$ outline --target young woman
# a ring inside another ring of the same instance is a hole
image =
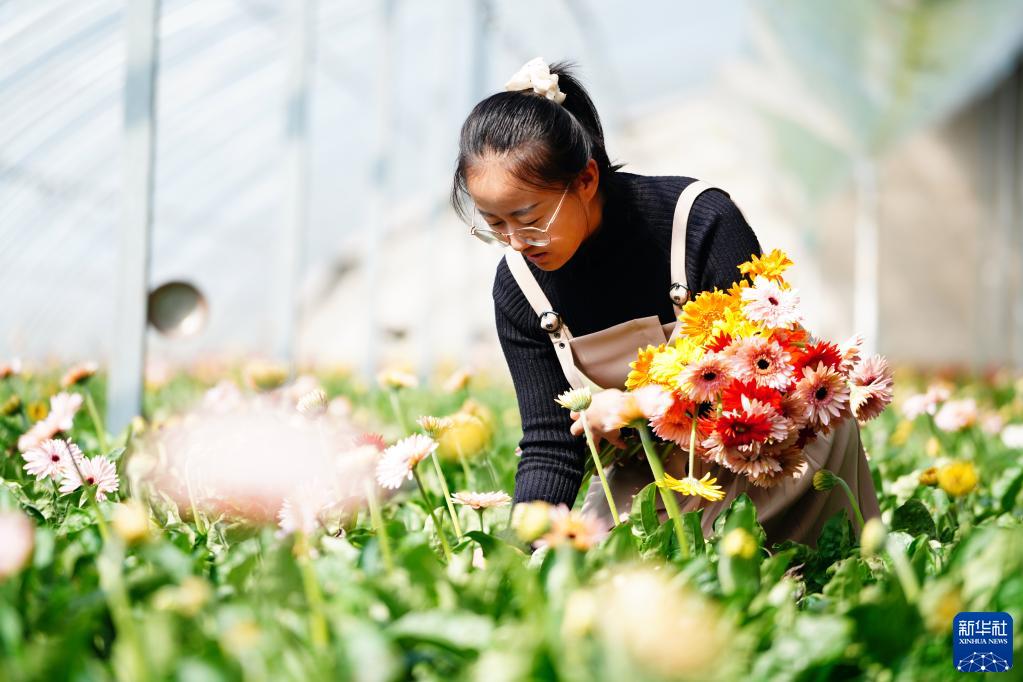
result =
[[[626,172],[609,160],[597,110],[566,62],[548,65],[538,57],[525,64],[500,91],[477,103],[462,127],[451,201],[474,237],[509,250],[498,266],[492,288],[497,332],[514,383],[522,422],[521,456],[515,480],[514,502],[540,499],[572,506],[578,494],[588,453],[579,418],[554,402],[560,392],[587,384],[600,388],[587,412],[596,440],[622,444],[620,432],[601,430],[609,395],[622,389],[638,348],[663,343],[674,333],[680,305],[700,291],[729,288],[740,276],[737,266],[762,250],[740,210],[725,191],[685,176],[647,176]],[[714,468],[728,494],[723,502],[709,503],[701,498],[678,497],[683,511],[704,505],[704,532],[710,532],[714,517],[740,492],[747,492],[758,505],[758,518],[773,539],[791,538],[813,544],[826,518],[848,503],[841,494],[818,493],[809,486],[813,470],[795,485],[758,491]],[[828,438],[806,448],[808,459],[818,458],[814,471],[826,464],[860,493],[865,517],[880,514],[854,419]],[[612,467],[608,477],[619,511],[629,511],[632,495],[653,479],[648,464],[638,457]],[[592,477],[583,507],[610,525],[610,512],[597,476]],[[687,452],[678,448],[665,462],[665,470],[679,478],[685,475]]]

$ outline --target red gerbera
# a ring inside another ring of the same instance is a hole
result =
[[[729,411],[723,413],[717,420],[715,430],[720,436],[722,444],[726,447],[734,447],[755,442],[762,442],[772,435],[772,421],[769,415],[761,412],[751,414],[739,411]]]
[[[805,366],[815,370],[820,363],[839,371],[843,358],[842,351],[832,342],[820,341],[806,346],[805,350],[799,352],[794,356],[793,361],[796,369],[795,373],[797,377],[802,375],[802,370]]]
[[[768,386],[761,386],[753,382],[743,382],[739,380],[733,380],[724,390],[722,396],[722,410],[727,411],[738,411],[742,409],[741,399],[743,395],[750,399],[754,399],[774,407],[780,414],[782,411],[781,407],[783,396],[781,392]]]
[[[721,352],[731,343],[732,339],[728,333],[722,332],[717,332],[705,345],[706,351],[717,352]]]

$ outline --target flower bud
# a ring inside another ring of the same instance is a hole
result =
[[[537,500],[528,502],[521,502],[514,505],[512,513],[511,525],[517,536],[522,542],[531,543],[548,531],[551,525],[550,514],[551,505],[545,501]]]
[[[591,405],[592,399],[592,395],[588,387],[573,389],[559,395],[555,400],[560,405],[574,412],[580,412],[587,409]]]
[[[937,467],[932,466],[921,472],[918,480],[921,485],[933,486],[937,484],[938,480],[938,471]]]
[[[813,479],[813,487],[819,491],[828,491],[835,487],[838,483],[839,479],[834,473],[826,469],[821,469],[814,474]]]
[[[744,559],[752,559],[756,553],[757,549],[757,542],[751,533],[744,528],[737,527],[727,533],[722,540],[721,549],[726,556],[733,557],[740,557]]]
[[[150,524],[148,511],[143,504],[136,500],[129,500],[115,506],[112,518],[112,525],[117,535],[127,544],[132,544],[147,539],[150,529]]]
[[[872,517],[866,521],[860,536],[860,551],[862,556],[873,556],[879,552],[884,548],[887,538],[888,533],[885,524],[877,517]]]

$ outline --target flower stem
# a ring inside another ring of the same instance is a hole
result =
[[[384,564],[388,571],[393,571],[393,565],[391,553],[390,542],[381,514],[378,501],[376,496],[375,483],[370,480],[365,480],[366,495],[370,510],[371,521],[377,533]]]
[[[326,648],[328,641],[328,628],[324,610],[322,593],[313,568],[308,535],[304,531],[298,530],[298,561],[302,577],[304,590],[309,608],[309,619],[311,639],[316,649],[321,651]]]
[[[695,442],[697,423],[696,415],[694,410],[691,429],[688,466],[688,476],[695,479],[696,477],[694,469],[695,459]]]
[[[663,500],[667,511],[672,520],[683,558],[690,559],[690,552],[674,492],[657,484],[658,489]],[[655,478],[655,482],[663,482],[664,472],[661,463],[653,445],[651,437],[645,423],[640,421],[634,424],[640,436],[647,459]]]
[[[587,443],[594,461],[595,467],[597,472],[613,518],[615,526],[620,524],[619,514],[611,492],[607,478],[598,453],[595,446],[590,425],[585,410],[579,413],[583,426]]]
[[[476,510],[478,514],[479,518],[480,530],[481,532],[485,532],[484,525],[484,510],[481,508]],[[481,547],[482,549],[482,544]]]
[[[105,542],[97,560],[100,582],[118,638],[123,636],[128,654],[125,662],[130,669],[119,671],[118,678],[128,680],[147,680],[151,678],[144,646],[135,625],[128,593],[124,581],[122,566],[124,559],[123,545],[118,542]]]
[[[92,494],[89,495],[91,503],[95,511],[97,522],[104,544],[108,543],[110,539],[110,533],[102,511],[97,500],[98,490],[98,486],[91,491]]]
[[[860,531],[864,528],[865,522],[860,510],[859,506],[849,486],[841,477],[836,475],[835,477],[838,483],[844,490],[849,500],[859,525]]]
[[[462,531],[457,516],[443,472],[436,454],[429,457],[433,462],[434,468],[444,496],[449,514],[451,518],[456,537],[461,537]]]
[[[412,471],[422,496],[439,538],[446,558],[450,563],[451,559],[451,551],[442,528],[437,519],[434,513],[432,504],[429,499],[418,472],[414,467]]]
[[[93,423],[100,448],[101,454],[106,455],[109,451],[109,446],[105,427],[101,419],[90,390],[87,389],[83,391],[87,410]]]
[[[920,589],[917,577],[914,571],[901,547],[897,547],[890,536],[885,546],[892,560],[895,570],[896,575],[901,585],[907,599],[911,603],[915,602],[919,594]]]
[[[410,432],[400,401],[397,389],[389,389],[390,401],[397,420],[401,429],[403,436],[407,436]]]

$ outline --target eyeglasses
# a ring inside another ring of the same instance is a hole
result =
[[[545,246],[550,244],[551,240],[548,232],[559,212],[569,188],[566,188],[562,195],[554,212],[544,228],[526,227],[514,229],[509,232],[504,232],[477,226],[476,221],[480,214],[478,210],[474,208],[473,215],[473,222],[468,233],[488,244],[496,246],[507,246],[511,244],[510,237],[514,234],[520,241],[533,246]]]

